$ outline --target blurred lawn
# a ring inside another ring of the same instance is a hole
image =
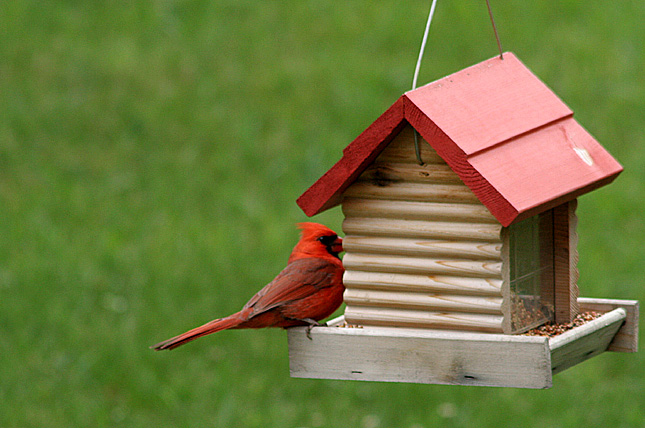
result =
[[[235,310],[281,269],[297,236],[294,223],[305,219],[294,200],[340,157],[341,150],[409,87],[430,1],[392,2],[170,0],[121,2],[58,0],[13,0],[0,2],[0,341],[0,427],[410,427],[641,427],[645,418],[645,354],[605,354],[556,376],[554,388],[546,391],[289,379],[285,332],[279,330],[223,332],[170,353],[153,353],[148,345]],[[645,300],[642,278],[645,198],[645,3],[641,0],[614,2],[530,2],[513,0],[492,2],[504,48],[513,51],[576,112],[576,116],[627,169],[614,184],[580,199],[581,295]],[[497,54],[484,1],[439,2],[419,82],[426,83]],[[339,230],[341,214],[334,210],[315,219]]]

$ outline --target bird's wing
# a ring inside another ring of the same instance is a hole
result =
[[[332,285],[334,277],[337,273],[338,267],[329,261],[318,258],[306,258],[294,261],[287,265],[275,278],[248,301],[244,308],[253,308],[253,315],[267,311],[284,304],[305,298],[324,288]]]

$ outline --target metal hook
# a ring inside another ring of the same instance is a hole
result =
[[[415,128],[414,130],[414,134],[415,152],[418,164],[421,166],[425,165],[421,157],[420,148],[418,138],[418,133]]]

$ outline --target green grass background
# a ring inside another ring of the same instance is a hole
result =
[[[145,0],[126,2],[55,0],[6,0],[0,6],[0,427],[479,427],[641,427],[645,420],[645,354],[604,354],[554,377],[554,388],[542,391],[491,388],[290,379],[285,332],[280,330],[222,332],[169,353],[154,353],[147,346],[218,316],[233,312],[281,269],[298,235],[293,223],[306,220],[294,200],[341,156],[341,150],[409,87],[430,1],[347,1]],[[613,185],[582,197],[579,206],[581,295],[645,300],[642,272],[645,261],[645,131],[645,3],[641,0],[611,2],[492,0],[504,49],[513,51],[575,111],[577,118],[626,168]],[[439,1],[419,82],[426,83],[497,54],[484,0]],[[339,230],[342,215],[335,209],[314,219]]]

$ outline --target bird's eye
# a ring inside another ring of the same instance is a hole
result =
[[[321,236],[316,239],[318,241],[327,246],[328,246],[332,245],[335,240],[336,242],[337,237],[336,235],[332,235],[330,236]]]

